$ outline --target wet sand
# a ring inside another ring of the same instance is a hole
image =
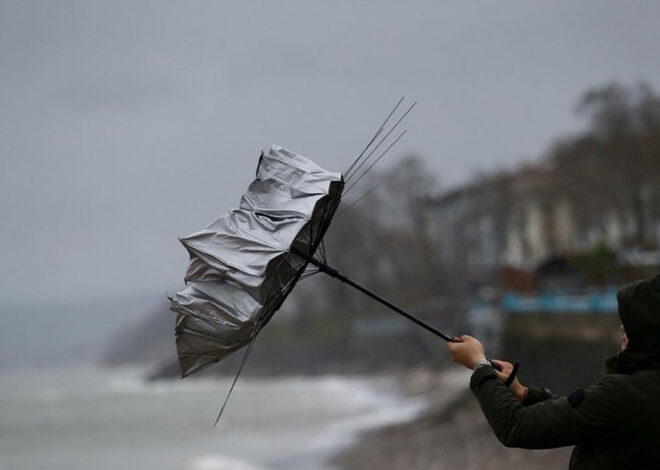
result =
[[[403,378],[404,391],[414,395],[421,394],[427,397],[430,403],[429,408],[413,421],[364,433],[358,443],[335,457],[331,464],[345,470],[384,469],[401,470],[433,469],[494,470],[518,468],[529,470],[560,470],[568,468],[571,448],[544,450],[507,449],[498,442],[483,416],[476,400],[468,388],[469,371],[451,370],[434,374],[428,372],[418,371]]]

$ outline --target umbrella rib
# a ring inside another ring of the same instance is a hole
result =
[[[383,157],[402,137],[406,134],[407,130],[404,130],[379,156],[359,177],[345,192],[342,196],[346,196],[362,179]]]
[[[398,126],[405,118],[416,105],[418,102],[414,102],[405,112],[386,134],[370,152],[365,159],[361,162],[359,166],[353,170],[351,174],[346,174],[346,182],[348,182],[360,169],[369,159],[373,154]]]
[[[239,377],[247,361],[249,355],[256,340],[257,334],[254,334],[243,356],[241,363],[237,372],[233,380],[230,388],[214,423],[213,427],[216,427],[222,415],[231,395]]]
[[[347,212],[362,200],[368,196],[379,187],[382,183],[378,183],[364,194],[357,199],[353,202],[351,204],[336,215],[335,220],[339,218],[344,214]]]
[[[326,256],[324,240],[322,238],[321,241],[319,245],[320,255],[321,253],[321,258],[325,263],[326,259]]]
[[[310,237],[309,252],[309,256],[312,256],[313,254],[312,249],[313,251],[313,242],[314,238],[313,235],[314,231],[313,228],[314,226],[313,219],[314,218],[310,217]]]
[[[327,231],[330,226],[332,219],[338,208],[341,203],[341,196],[337,196],[339,197],[330,204],[332,215],[327,218],[325,228],[323,232],[323,236],[327,235]],[[326,263],[327,261],[325,241],[322,237],[321,241],[322,249],[322,254],[323,262]],[[343,192],[343,186],[342,189]],[[324,214],[325,216],[325,211]]]
[[[322,259],[325,261],[326,260],[325,247],[324,242],[322,237],[319,244]],[[327,200],[324,206],[321,216],[321,221],[326,220],[326,212],[331,205]]]
[[[384,127],[403,101],[405,97],[404,95],[395,106],[383,122],[378,130],[371,139],[367,145],[346,171],[344,174],[348,174],[356,164],[357,164],[364,154],[383,131]]]
[[[330,209],[332,212],[336,211],[338,205],[334,200],[335,204],[334,205],[326,199],[321,215],[321,225],[319,228],[319,234],[325,235],[325,232],[329,226],[330,220],[327,221],[325,228],[322,224],[326,219],[326,215]],[[317,248],[320,248],[321,256],[325,263],[326,260],[325,246],[323,242],[322,236],[317,245]],[[314,249],[313,245],[314,239],[311,232],[310,234],[310,256],[315,255],[312,251]],[[343,191],[343,186],[341,187],[342,191]],[[310,221],[311,224],[311,218]]]
[[[321,271],[317,269],[304,273],[305,274],[301,275],[300,280],[303,280],[314,275],[319,273]]]

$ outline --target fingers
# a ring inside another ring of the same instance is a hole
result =
[[[494,370],[499,379],[504,383],[508,378],[513,369],[513,365],[508,362],[495,359],[491,359],[491,362],[502,370]]]
[[[460,337],[453,336],[451,340],[446,342],[447,348],[451,350],[457,344],[463,343],[463,338],[467,337],[464,335]]]
[[[501,369],[501,372],[508,373],[510,373],[513,369],[513,364],[509,362],[493,359],[491,359],[492,363],[497,367]]]
[[[447,341],[446,346],[454,362],[460,362],[458,358],[459,354],[460,356],[460,351],[463,346],[462,341],[459,340],[459,342],[448,342]]]
[[[505,361],[503,361],[496,359],[491,359],[491,360],[495,365],[500,367],[503,370],[508,369],[512,369],[513,367],[514,366],[510,363]]]
[[[506,382],[510,375],[513,369],[512,364],[504,361],[495,360],[491,360],[495,365],[501,369],[501,370],[494,369],[494,371],[498,377],[502,382]]]

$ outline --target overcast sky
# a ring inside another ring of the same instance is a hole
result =
[[[353,158],[401,94],[421,101],[407,122],[408,134],[389,158],[391,162],[408,152],[420,153],[445,186],[459,184],[476,171],[539,156],[553,139],[580,126],[572,112],[576,100],[586,88],[615,80],[628,84],[642,78],[660,91],[660,64],[658,60],[660,4],[656,2],[533,2],[515,2],[336,2],[149,2],[0,1],[0,300],[90,299],[164,292],[181,286],[188,257],[176,238],[198,229],[236,204],[254,172],[260,150],[274,142],[310,157],[329,169],[342,170]]]

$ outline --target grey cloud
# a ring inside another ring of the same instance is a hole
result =
[[[91,298],[179,288],[186,257],[176,240],[234,206],[252,177],[260,149],[274,143],[308,156],[330,170],[342,170],[365,143],[372,129],[402,93],[421,100],[407,124],[409,133],[388,159],[414,152],[422,155],[445,185],[464,181],[476,169],[507,165],[538,155],[553,138],[578,126],[571,106],[587,87],[615,79],[629,83],[641,77],[660,90],[660,64],[651,45],[660,42],[657,4],[606,4],[596,1],[542,4],[519,1],[474,4],[463,2],[298,2],[8,2],[0,5],[0,299]]]
[[[120,73],[113,71],[70,77],[55,86],[50,95],[54,105],[59,105],[85,112],[108,110],[124,110],[137,107],[143,107],[152,104],[174,99],[182,90],[172,81],[160,74],[127,71]]]

